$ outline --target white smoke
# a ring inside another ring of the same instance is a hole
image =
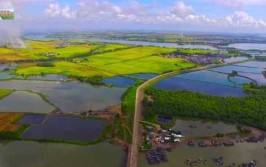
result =
[[[5,45],[12,44],[10,45],[14,48],[24,48],[26,47],[24,43],[21,38],[21,31],[19,23],[15,20],[0,20],[0,45]],[[14,5],[10,2],[12,1],[5,0],[0,2],[0,9],[15,9]]]

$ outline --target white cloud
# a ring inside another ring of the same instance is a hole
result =
[[[4,1],[0,2],[0,8],[14,8],[14,5],[9,1]]]
[[[121,11],[120,7],[113,4],[107,1],[95,0],[80,0],[78,3],[78,9],[77,16],[85,19],[97,21],[103,19],[107,19],[107,18],[111,19],[115,19],[121,12]]]
[[[207,26],[223,28],[224,27],[250,27],[263,28],[266,26],[266,22],[260,19],[256,19],[252,17],[245,12],[241,11],[237,11],[232,15],[222,18],[212,18],[208,16],[203,14],[199,15],[194,10],[192,6],[186,5],[183,1],[177,2],[171,7],[166,10],[162,11],[156,11],[142,4],[135,1],[128,3],[127,6],[119,6],[112,3],[108,1],[102,0],[79,0],[76,11],[69,8],[69,6],[61,6],[58,4],[50,4],[48,8],[44,12],[46,16],[57,18],[58,17],[69,19],[75,19],[80,18],[80,20],[86,20],[87,23],[92,23],[115,24],[121,25],[129,23],[134,24],[169,25],[183,25],[202,26],[209,27]],[[242,5],[243,1],[241,0],[226,0],[222,3],[226,3],[228,5],[235,6]],[[255,0],[257,4],[263,0]],[[223,1],[218,0],[214,0],[217,2],[221,2]]]
[[[235,26],[239,27],[243,27],[264,28],[266,27],[266,21],[260,19],[256,19],[252,17],[247,13],[243,11],[236,11],[233,16],[228,16],[225,18],[224,19],[224,23],[227,25]]]
[[[217,3],[217,4],[233,8],[240,8],[244,6],[262,5],[266,5],[266,0],[204,0],[209,2],[212,3]]]
[[[170,9],[170,13],[176,15],[178,17],[183,18],[190,15],[194,13],[194,10],[192,6],[187,6],[184,2],[180,1],[181,2],[178,2]]]
[[[200,30],[200,28],[217,30],[218,29],[243,29],[248,28],[254,31],[258,29],[262,30],[266,28],[266,20],[254,18],[244,11],[237,11],[229,16],[218,18],[214,18],[204,14],[200,14],[191,6],[185,3],[187,1],[179,1],[168,7],[163,7],[157,6],[153,8],[149,5],[141,3],[138,1],[132,1],[123,3],[123,5],[110,2],[110,0],[77,0],[75,8],[67,5],[60,5],[59,0],[26,0],[2,1],[0,0],[0,8],[4,6],[9,7],[15,7],[17,10],[16,15],[19,20],[14,20],[15,27],[36,27],[40,26],[53,27],[54,23],[61,23],[55,26],[74,27],[73,25],[87,27],[100,25],[104,28],[105,26],[114,27],[127,27],[137,25],[135,26],[166,27],[184,27],[188,26],[192,29]],[[36,3],[41,2],[48,6],[43,12],[44,16],[46,16],[34,21],[34,16],[31,18],[26,17],[22,11],[27,4]],[[247,1],[239,0],[213,0],[211,1],[232,7],[240,7],[244,5],[255,5],[266,1],[266,0],[245,0]],[[212,0],[204,0],[209,2]]]
[[[67,5],[63,7],[62,7],[58,4],[49,4],[49,6],[44,12],[44,14],[48,17],[63,17],[68,19],[72,19],[76,18],[76,13],[77,13],[76,11],[72,11],[69,7],[68,5]]]

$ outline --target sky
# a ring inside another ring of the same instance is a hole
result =
[[[127,0],[39,0],[0,0],[0,9],[13,8],[15,11],[15,20],[0,20],[0,34],[18,33],[25,31],[54,30],[71,30],[75,31],[86,30],[155,30],[164,31],[168,30],[175,31],[186,31],[240,33],[266,33],[266,0]]]

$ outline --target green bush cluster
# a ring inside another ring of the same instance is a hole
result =
[[[185,91],[172,91],[158,90],[154,88],[150,88],[146,89],[146,94],[152,97],[154,101],[148,101],[146,97],[144,100],[144,113],[145,119],[150,120],[154,120],[157,114],[173,116],[178,116],[199,118],[217,120],[221,120],[240,123],[266,130],[266,87],[258,87],[250,85],[245,87],[246,91],[250,92],[250,95],[243,97],[219,97],[207,95]]]

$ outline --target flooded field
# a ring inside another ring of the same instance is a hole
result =
[[[26,115],[21,119],[18,121],[18,123],[30,125],[41,124],[43,123],[46,117],[45,115],[38,115],[34,114],[36,115]]]
[[[236,76],[234,77],[230,77],[228,78],[230,82],[232,82],[234,84],[241,85],[246,84],[248,84],[254,81],[252,80],[247,78]]]
[[[0,80],[4,80],[13,78],[14,76],[11,74],[7,72],[0,72]]]
[[[228,75],[226,74],[218,73],[210,71],[204,70],[202,71],[198,71],[185,74],[182,74],[175,77],[179,78],[193,80],[199,81],[212,83],[224,85],[231,86],[236,86],[233,84],[228,79]]]
[[[185,119],[187,120],[181,119],[177,119],[176,122],[175,126],[171,129],[173,129],[177,131],[181,131],[184,136],[194,136],[192,137],[199,136],[214,136],[218,133],[232,133],[237,132],[237,130],[235,126],[230,124],[227,124],[223,122],[207,121],[201,120],[197,120]]]
[[[234,87],[208,82],[199,81],[195,80],[186,79],[175,77],[171,77],[157,83],[153,86],[156,88],[168,90],[183,90],[196,92],[201,93],[218,96],[234,96],[239,97],[244,96],[246,95],[240,87]]]
[[[248,84],[252,82],[257,84],[261,86],[266,84],[266,79],[263,74],[263,70],[264,72],[266,67],[266,62],[251,61],[243,63],[238,64],[214,68],[207,70],[198,71],[179,75],[168,78],[159,82],[154,85],[157,88],[169,90],[184,90],[202,93],[219,96],[235,96],[237,97],[246,95],[242,90],[243,84]],[[237,76],[229,76],[233,72],[237,72]]]
[[[26,79],[30,80],[39,80],[54,81],[65,81],[67,80],[67,76],[55,74],[48,74],[50,75],[45,75],[41,76],[37,75],[39,76],[31,76]]]
[[[211,71],[219,72],[223,73],[228,74],[232,73],[232,71],[241,72],[246,72],[250,73],[261,74],[261,73],[263,69],[261,68],[255,67],[243,66],[239,66],[242,64],[237,64],[239,65],[235,65],[220,67],[211,69]]]
[[[103,80],[104,83],[108,85],[111,85],[117,87],[130,87],[134,85],[135,83],[136,82],[132,79],[126,77],[116,76],[117,77],[108,78]]]
[[[91,142],[96,140],[100,136],[106,125],[105,121],[93,119],[87,119],[75,117],[71,117],[55,115],[52,116],[48,116],[48,119],[43,123],[44,124],[31,126],[28,130],[26,130],[22,136],[22,138],[27,139],[39,139],[60,140],[68,141],[87,142]],[[32,119],[30,119],[28,123],[32,123]]]
[[[90,166],[97,167],[124,167],[126,162],[126,153],[120,147],[112,145],[108,143],[101,143],[94,145],[83,146],[63,144],[59,144],[47,143],[43,144],[35,142],[17,141],[19,142],[0,143],[0,166],[3,167],[60,167],[58,166],[67,167],[71,167],[75,166],[80,167],[86,167]]]
[[[249,58],[247,57],[230,57],[232,58],[228,58],[224,59],[224,62],[227,63],[231,63],[241,61],[246,60]]]
[[[117,40],[99,39],[89,39],[94,42],[112,43],[126,44],[131,45],[149,46],[170,47],[168,48],[184,48],[201,49],[207,49],[216,50],[216,48],[212,46],[208,45],[203,45],[191,44],[187,44],[181,45],[174,43],[167,43],[151,42],[137,41],[121,40]]]
[[[266,79],[264,75],[263,76],[263,71],[265,71],[266,65],[266,63],[265,62],[253,61],[249,61],[251,62],[247,62],[234,65],[230,66],[219,67],[217,68],[211,69],[211,71],[214,71],[223,73],[228,74],[232,73],[232,71],[236,71],[240,77],[252,80],[256,82],[256,84],[262,86],[262,85],[266,85]]]
[[[48,103],[44,100],[37,94],[28,92],[20,91],[16,91],[14,92],[8,96],[0,100],[0,109],[1,111],[10,112],[17,112],[36,113],[49,113],[55,110],[55,107]]]
[[[200,158],[204,160],[208,160],[206,165],[202,163],[199,165],[195,165],[198,167],[214,167],[215,163],[213,162],[213,158],[223,157],[224,161],[224,166],[230,165],[234,163],[238,164],[247,163],[253,160],[257,161],[256,167],[265,167],[266,161],[266,150],[264,149],[266,142],[260,143],[247,143],[237,144],[232,147],[214,147],[210,148],[190,147],[183,144],[178,146],[170,152],[167,152],[168,162],[162,163],[157,166],[162,167],[188,167],[185,163],[187,159],[196,160]],[[139,167],[146,167],[150,166],[147,161],[143,152],[139,159]]]
[[[99,87],[95,87],[89,84],[77,82],[64,82],[42,81],[18,80],[10,80],[6,81],[0,81],[0,88],[9,89],[22,90],[26,90],[43,94],[47,99],[50,102],[60,109],[61,111],[70,113],[78,113],[90,110],[102,110],[107,108],[113,106],[117,105],[121,103],[121,97],[126,89],[124,88],[119,88]],[[38,107],[38,111],[42,112],[43,108]],[[3,105],[5,103],[0,101]],[[26,97],[21,97],[24,98],[24,102]],[[20,106],[17,104],[16,102],[16,106]],[[27,109],[26,107],[23,111]],[[9,102],[12,103],[12,100]],[[28,106],[32,107],[31,105]]]
[[[244,50],[266,50],[266,44],[252,43],[236,43],[228,45],[228,47],[239,49]]]
[[[260,68],[264,68],[265,70],[266,66],[266,62],[262,61],[251,61],[247,62],[238,64],[237,65],[249,67]]]

